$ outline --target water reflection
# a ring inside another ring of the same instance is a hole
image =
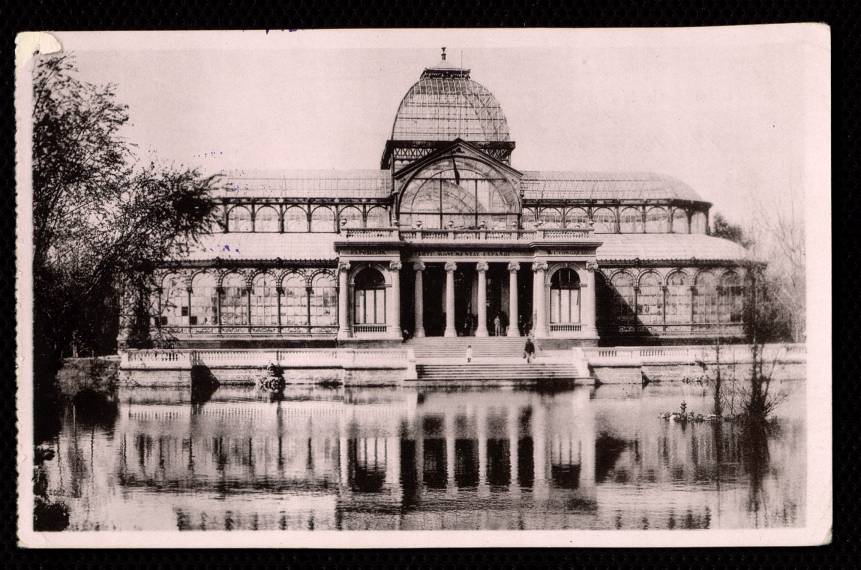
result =
[[[720,528],[803,525],[804,477],[803,383],[788,386],[792,395],[781,407],[779,421],[754,433],[734,425],[680,424],[661,421],[657,415],[685,398],[690,409],[708,409],[708,394],[677,386],[579,388],[550,394],[527,391],[434,391],[430,390],[289,388],[276,400],[252,389],[220,387],[202,397],[183,391],[129,389],[118,392],[112,415],[84,419],[75,405],[67,408],[59,436],[51,442],[57,456],[43,465],[48,497],[68,504],[71,529],[465,529]]]

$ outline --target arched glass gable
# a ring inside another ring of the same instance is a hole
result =
[[[399,217],[400,225],[413,226],[419,222],[426,228],[454,227],[459,228],[473,228],[483,225],[490,228],[509,227],[516,222],[520,207],[519,197],[516,189],[508,179],[494,168],[478,160],[462,157],[443,159],[427,167],[411,179],[401,195]]]

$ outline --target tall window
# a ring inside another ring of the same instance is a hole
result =
[[[719,294],[719,323],[732,323],[734,324],[743,322],[744,300],[744,289],[741,277],[733,271],[724,274],[721,278],[721,286]]]
[[[641,210],[634,208],[624,208],[620,213],[620,233],[643,233],[643,223]]]
[[[652,207],[647,210],[646,215],[646,233],[667,233],[669,227],[668,214],[665,208],[658,207]]]
[[[175,274],[171,274],[166,276],[162,282],[161,303],[161,324],[167,326],[183,326],[188,325],[188,317],[189,313],[188,300],[188,294],[185,284],[185,280],[182,276]]]
[[[253,231],[253,227],[250,210],[243,206],[236,206],[229,210],[228,227],[229,232],[249,232]]]
[[[278,324],[277,303],[278,303],[275,277],[267,273],[262,273],[255,276],[253,283],[251,295],[251,324],[258,326],[275,326]]]
[[[717,281],[713,273],[709,271],[704,271],[697,275],[695,283],[694,308],[694,323],[701,324],[711,324],[716,323],[717,319],[718,300],[717,289]]]
[[[280,231],[278,211],[274,208],[269,206],[265,206],[258,209],[255,214],[255,231],[258,232],[275,233]]]
[[[354,324],[385,324],[385,301],[386,292],[384,279],[381,273],[373,268],[365,268],[355,277],[354,294]]]
[[[382,207],[371,207],[367,213],[367,227],[372,228],[388,227],[390,224],[388,213],[386,209]]]
[[[701,212],[695,212],[691,217],[691,228],[690,233],[697,234],[705,234],[707,225],[707,218],[705,214]]]
[[[194,278],[192,285],[191,306],[190,325],[214,326],[218,324],[218,302],[215,276],[209,273],[199,273]]]
[[[460,157],[452,158],[448,157],[427,166],[410,180],[400,199],[400,224],[412,226],[421,221],[424,228],[436,228],[449,226],[471,228],[483,225],[489,228],[508,227],[515,221],[519,206],[519,194],[512,184],[497,170],[477,160]]]
[[[248,325],[248,292],[244,276],[235,273],[231,273],[225,277],[222,283],[223,287],[222,312],[222,324],[226,326],[237,326]]]
[[[667,279],[666,314],[666,321],[667,325],[675,325],[668,328],[668,332],[684,332],[689,329],[689,325],[691,321],[691,294],[690,285],[686,276],[684,273],[677,271],[670,274]]]
[[[580,323],[580,281],[577,272],[569,268],[562,268],[555,272],[551,278],[550,297],[551,323]]]
[[[329,207],[317,207],[312,211],[311,226],[311,232],[335,232],[334,221],[334,213]]]
[[[306,279],[302,276],[295,273],[290,273],[282,280],[283,295],[281,303],[281,322],[282,326],[306,326],[308,323],[308,305]]]
[[[605,208],[599,208],[593,211],[594,233],[615,233],[616,229],[615,225],[616,221],[615,215],[612,210]]]
[[[335,278],[328,274],[322,273],[315,276],[313,280],[310,298],[311,316],[311,326],[333,326],[337,325],[337,318],[338,302]]]
[[[339,225],[344,228],[362,228],[362,213],[357,207],[347,207],[340,211],[340,218]]]
[[[686,212],[682,209],[677,208],[673,210],[672,227],[673,233],[681,233],[685,234],[688,233],[688,220]]]
[[[658,275],[651,273],[647,273],[641,276],[639,283],[639,290],[637,298],[637,314],[641,324],[652,327],[663,324],[663,293]]]
[[[634,324],[635,319],[634,310],[635,297],[634,286],[634,279],[630,274],[624,272],[615,274],[611,280],[613,292],[613,312],[614,322],[619,325],[629,326]]]
[[[534,229],[537,222],[536,211],[531,208],[523,208],[522,212],[521,221],[521,226],[525,229]]]
[[[308,232],[308,221],[306,211],[302,208],[294,206],[287,209],[284,214],[284,224],[286,232]]]

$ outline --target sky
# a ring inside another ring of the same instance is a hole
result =
[[[689,184],[718,211],[741,223],[751,219],[754,200],[776,208],[801,199],[812,182],[807,172],[810,157],[811,93],[817,90],[816,62],[822,60],[822,48],[799,33],[774,32],[774,27],[740,27],[703,30],[552,31],[514,31],[289,32],[57,34],[65,50],[75,53],[82,78],[95,83],[115,82],[119,100],[129,105],[130,121],[124,133],[142,154],[211,171],[226,169],[336,169],[377,168],[401,98],[426,67],[439,62],[440,47],[446,45],[449,60],[471,69],[472,78],[487,87],[500,101],[516,145],[511,164],[520,170],[648,171],[672,175]]]

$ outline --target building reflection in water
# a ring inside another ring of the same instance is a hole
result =
[[[58,456],[48,467],[49,494],[70,504],[72,529],[274,529],[693,528],[799,524],[803,519],[804,473],[802,424],[791,417],[782,422],[779,435],[762,440],[767,468],[744,460],[745,438],[735,426],[677,425],[657,419],[658,412],[678,403],[678,388],[577,389],[550,394],[525,391],[438,391],[304,388],[287,390],[284,398],[273,402],[251,390],[221,387],[201,404],[181,392],[132,389],[119,392],[119,413],[113,426],[83,426],[70,409],[57,442]],[[695,396],[685,395],[690,407],[698,405]],[[791,412],[800,410],[797,402],[786,408]]]

